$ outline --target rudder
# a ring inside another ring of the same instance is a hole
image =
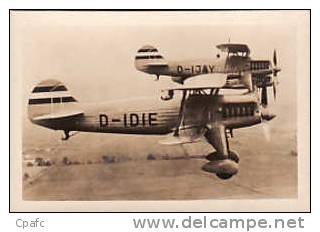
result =
[[[137,53],[135,57],[135,65],[136,69],[144,72],[148,72],[148,68],[150,68],[150,66],[160,64],[166,64],[166,62],[162,55],[158,52],[158,49],[154,47],[149,45],[145,45],[137,51]]]
[[[28,115],[30,120],[33,121],[34,118],[45,115],[50,114],[56,113],[68,110],[72,110],[78,108],[78,103],[76,99],[72,96],[66,87],[63,83],[57,80],[51,79],[46,80],[42,81],[36,85],[33,89],[30,97],[28,103]]]

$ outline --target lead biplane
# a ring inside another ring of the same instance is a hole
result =
[[[212,146],[212,153],[207,156],[208,162],[201,168],[205,171],[216,174],[220,179],[228,179],[238,172],[239,155],[230,149],[229,140],[233,135],[233,130],[258,124],[276,117],[267,111],[267,91],[268,83],[262,83],[261,97],[259,96],[258,91],[250,91],[244,94],[226,95],[219,93],[221,88],[225,87],[227,80],[227,75],[203,74],[202,79],[210,78],[210,84],[196,86],[192,82],[172,88],[165,89],[162,97],[157,96],[101,103],[87,104],[80,104],[60,81],[54,80],[46,80],[39,83],[33,90],[28,103],[28,114],[32,123],[51,129],[64,131],[64,141],[70,137],[70,132],[77,131],[91,132],[160,135],[170,134],[159,143],[170,145],[203,142]]]

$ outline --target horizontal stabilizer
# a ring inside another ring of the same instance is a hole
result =
[[[46,120],[61,119],[65,119],[67,118],[80,116],[84,114],[84,113],[85,112],[77,110],[79,111],[73,110],[75,111],[64,111],[52,113],[39,116],[32,118],[32,120]]]

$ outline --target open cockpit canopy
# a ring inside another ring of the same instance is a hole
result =
[[[245,44],[237,44],[228,43],[224,44],[220,44],[216,46],[217,48],[223,52],[225,52],[232,56],[237,56],[248,57],[250,53],[250,51],[249,47]]]

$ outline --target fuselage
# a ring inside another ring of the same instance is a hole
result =
[[[227,74],[229,80],[232,79],[239,79],[242,72],[246,71],[250,71],[253,77],[259,77],[259,75],[265,76],[272,74],[271,63],[267,60],[251,60],[251,58],[246,56],[228,56],[226,57],[219,57],[208,59],[195,59],[191,60],[171,61],[167,61],[167,65],[152,65],[161,61],[156,59],[151,61],[149,60],[136,60],[135,63],[136,68],[141,71],[149,74],[153,74],[159,76],[170,76],[172,80],[179,83],[183,83],[188,78],[200,75],[214,73],[220,73]]]
[[[214,73],[237,73],[240,71],[248,70],[250,67],[249,57],[230,57],[228,58],[223,58],[203,59],[199,59],[180,61],[169,61],[169,66],[167,70],[165,70],[164,75],[178,76],[189,77],[203,74]]]
[[[96,104],[81,104],[84,114],[77,117],[65,118],[61,120],[58,119],[33,121],[35,123],[56,130],[79,131],[109,133],[144,134],[166,134],[171,132],[178,126],[178,122],[181,100],[181,96],[174,96],[171,100],[163,100],[159,97],[143,98],[108,102]],[[227,128],[237,128],[251,126],[261,122],[261,114],[256,95],[252,94],[242,95],[197,95],[189,95],[185,103],[183,124],[182,127],[201,127],[205,123],[218,123],[222,124]]]
[[[149,65],[150,64],[158,62],[155,58],[153,61],[147,60],[148,61],[142,60],[136,60],[136,65],[140,71],[144,71],[151,74],[155,74],[157,71],[160,75],[179,76],[192,76],[211,73],[219,73],[236,72],[239,70],[243,70],[250,67],[248,64],[249,58],[247,57],[233,56],[235,57],[221,58],[199,59],[184,60],[174,61],[167,61],[168,65],[167,67],[162,66],[160,67]]]

